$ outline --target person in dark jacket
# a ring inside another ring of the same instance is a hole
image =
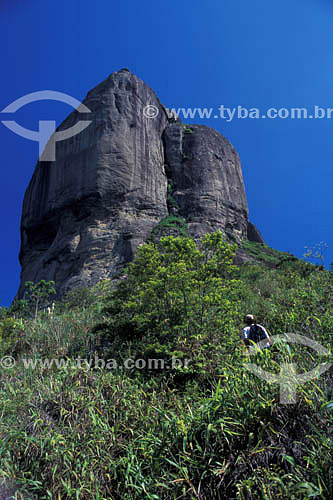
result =
[[[271,340],[265,328],[261,325],[256,322],[255,317],[251,314],[247,314],[244,318],[245,327],[242,330],[242,338],[245,345],[249,348],[251,344],[251,341],[257,343],[267,338],[267,341],[260,345],[263,348],[269,348],[271,345]]]

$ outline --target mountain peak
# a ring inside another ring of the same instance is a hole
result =
[[[196,239],[208,232],[221,230],[227,240],[239,242],[248,237],[248,210],[240,161],[236,151],[226,138],[211,128],[201,125],[185,125],[173,119],[151,88],[125,68],[112,74],[88,93],[84,103],[90,110],[89,118],[92,122],[86,129],[72,138],[56,143],[56,162],[38,162],[24,198],[21,225],[21,284],[18,296],[22,295],[24,281],[55,280],[59,297],[73,287],[94,285],[99,279],[111,277],[132,259],[136,248],[154,234],[165,218],[171,217],[176,233],[183,221],[188,235]],[[64,130],[74,125],[80,118],[76,110],[68,116],[59,129]]]

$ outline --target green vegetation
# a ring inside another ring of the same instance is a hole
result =
[[[244,240],[242,243],[242,247],[247,253],[253,257],[259,262],[275,265],[280,264],[284,260],[297,259],[291,255],[285,252],[278,251],[269,247],[265,244]]]
[[[168,228],[172,229],[176,229],[183,237],[188,237],[187,228],[187,224],[184,218],[177,215],[169,215],[161,220],[154,228],[152,232],[152,235],[156,235],[160,233],[164,229]]]
[[[24,299],[23,299],[30,310],[33,310],[33,314],[36,321],[39,309],[46,306],[50,302],[51,296],[56,294],[56,291],[54,287],[55,283],[54,281],[48,281],[42,280],[36,284],[31,281],[25,282],[24,291]]]
[[[194,132],[193,128],[189,127],[191,126],[185,125],[183,128],[183,135],[186,134],[193,134]]]
[[[248,357],[239,335],[243,314],[252,312],[272,335],[293,332],[308,336],[328,348],[332,342],[333,320],[333,274],[310,264],[296,259],[284,259],[276,269],[255,265],[232,266],[235,247],[222,241],[221,232],[204,236],[198,249],[190,238],[166,236],[157,243],[149,242],[139,247],[134,260],[124,272],[129,277],[114,288],[111,281],[101,281],[94,289],[72,292],[63,302],[57,302],[53,314],[40,310],[36,319],[13,317],[13,312],[2,310],[0,318],[0,356],[11,355],[17,361],[14,368],[0,368],[0,477],[12,477],[40,499],[152,500],[277,499],[330,499],[333,486],[331,462],[333,409],[332,402],[332,374],[328,371],[298,387],[296,404],[281,404],[279,385],[267,383],[245,369],[249,359],[271,373],[279,373],[282,363],[296,363],[298,373],[305,372],[328,360],[304,345],[276,342],[271,349]],[[166,368],[150,369],[148,364],[151,359],[162,359]],[[44,365],[47,359],[63,360],[61,367]],[[36,367],[25,367],[23,360],[28,358],[37,363]],[[124,362],[129,359],[138,366],[125,370]],[[78,357],[90,361],[79,366]]]
[[[326,251],[328,247],[327,243],[326,243],[322,241],[318,243],[317,244],[310,247],[307,246],[305,247],[306,251],[303,256],[305,258],[310,260],[315,260],[315,261],[319,260],[322,266],[325,266],[325,260],[324,256]]]
[[[179,206],[172,194],[173,192],[173,184],[171,179],[168,180],[167,191],[167,202],[168,210],[174,209],[177,213],[179,209]]]

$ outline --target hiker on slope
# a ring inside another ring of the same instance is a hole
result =
[[[246,347],[249,348],[252,344],[252,342],[256,344],[262,340],[267,339],[267,341],[262,343],[260,346],[263,349],[271,347],[271,340],[265,328],[261,325],[256,323],[254,316],[249,314],[244,317],[244,322],[246,326],[242,329],[242,338]]]

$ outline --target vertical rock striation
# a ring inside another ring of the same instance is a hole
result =
[[[191,236],[197,236],[220,229],[229,240],[239,242],[246,236],[247,226],[248,210],[239,156],[228,140],[211,128],[199,125],[186,126],[176,123],[167,125],[163,136],[165,147],[167,175],[172,179],[173,196],[180,208],[179,212],[188,222],[188,231]]]
[[[94,285],[99,279],[112,276],[130,261],[137,246],[148,239],[152,230],[171,211],[167,199],[168,185],[177,206],[176,212],[187,220],[189,234],[195,238],[220,228],[228,239],[239,242],[248,236],[248,211],[239,156],[230,143],[215,130],[199,125],[186,126],[172,116],[146,84],[127,70],[123,69],[110,75],[106,80],[89,92],[83,103],[93,112],[85,117],[74,110],[57,130],[65,130],[81,119],[93,120],[91,125],[78,135],[56,144],[56,162],[38,162],[25,195],[21,223],[21,242],[20,261],[22,266],[21,281],[18,297],[22,296],[24,281],[55,280],[59,296],[74,287]],[[146,117],[144,111],[147,105],[154,106],[158,116],[152,118]]]

